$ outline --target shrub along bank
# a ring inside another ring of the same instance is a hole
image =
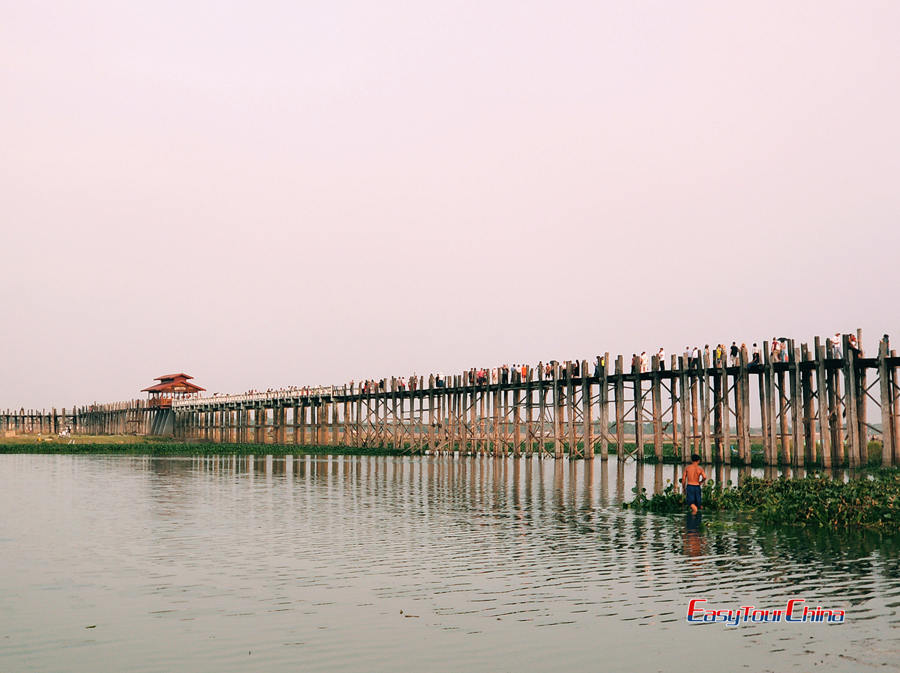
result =
[[[749,512],[754,518],[766,522],[834,527],[858,527],[899,530],[900,523],[900,473],[895,470],[883,470],[845,482],[822,476],[812,475],[798,479],[780,478],[776,479],[746,478],[737,486],[720,486],[709,480],[703,486],[703,510]],[[645,488],[637,493],[635,499],[623,507],[642,511],[661,512],[680,512],[686,509],[684,495],[670,484],[661,492],[648,497]]]

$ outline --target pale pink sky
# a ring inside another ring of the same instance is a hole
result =
[[[900,3],[894,2],[315,2],[2,2],[0,6],[0,177],[2,332],[0,407],[47,407],[132,398],[158,374],[186,370],[212,392],[309,384],[554,358],[561,359],[655,348],[790,335],[802,339],[862,327],[870,341],[888,331],[900,348],[900,245]]]

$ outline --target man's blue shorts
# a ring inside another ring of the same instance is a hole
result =
[[[702,493],[700,485],[692,485],[688,484],[685,491],[686,499],[686,504],[689,506],[693,504],[699,507],[701,506],[701,501]]]

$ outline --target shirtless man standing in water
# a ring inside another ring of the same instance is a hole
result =
[[[683,475],[682,482],[686,499],[686,503],[690,506],[692,514],[697,514],[698,510],[701,505],[701,495],[702,497],[701,484],[708,479],[700,464],[700,456],[694,453],[691,457],[692,463],[685,468]]]

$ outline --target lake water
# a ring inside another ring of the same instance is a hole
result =
[[[676,475],[672,466],[480,458],[325,457],[151,458],[92,456],[1,455],[0,466],[0,671],[465,671],[834,671],[895,670],[900,662],[900,542],[895,536],[756,526],[733,518],[644,515],[620,508],[638,482],[652,492]],[[844,624],[689,625],[684,621],[689,599],[703,597],[712,608],[782,608],[790,597],[848,612]],[[739,478],[737,468],[720,478]]]

